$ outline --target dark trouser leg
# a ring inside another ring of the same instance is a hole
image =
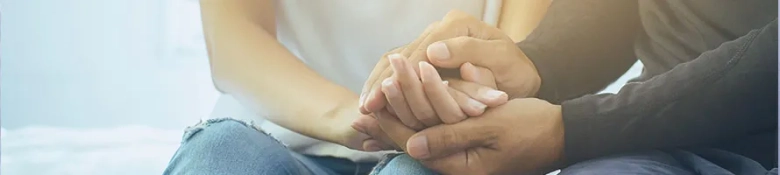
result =
[[[610,174],[636,174],[673,175],[700,174],[704,175],[727,174],[757,174],[762,175],[771,173],[758,163],[743,156],[724,151],[713,149],[700,149],[692,151],[678,150],[661,151],[657,150],[609,156],[580,162],[561,170],[560,175]]]

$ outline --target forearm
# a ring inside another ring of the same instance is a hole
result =
[[[544,16],[552,0],[528,0],[518,1],[508,0],[503,2],[498,27],[500,29],[509,36],[512,40],[516,42],[524,40],[538,25],[541,20]]]
[[[567,158],[573,161],[614,153],[637,150],[692,146],[734,139],[762,132],[777,132],[777,42],[776,21],[762,29],[753,31],[738,39],[725,43],[716,49],[704,53],[693,61],[679,65],[666,73],[657,76],[645,82],[627,84],[616,94],[590,95],[564,102],[563,107]]]
[[[637,1],[613,0],[554,0],[550,6],[546,14],[537,27],[526,39],[517,44],[534,64],[542,80],[541,86],[537,97],[556,103],[581,96],[590,93],[595,93],[614,81],[636,62],[633,46],[634,39],[640,27]]]
[[[331,82],[310,69],[287,50],[284,46],[277,42],[273,34],[252,18],[240,13],[226,1],[211,1],[206,5],[202,5],[204,28],[208,46],[213,79],[218,89],[239,99],[246,106],[256,111],[263,110],[270,113],[265,118],[284,127],[308,136],[329,141],[335,141],[329,133],[333,127],[330,123],[344,119],[338,118],[345,115],[336,115],[341,107],[337,106],[357,99],[357,95],[345,88]]]

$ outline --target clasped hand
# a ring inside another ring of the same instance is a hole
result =
[[[508,36],[499,30],[461,12],[453,11],[445,16],[443,20],[430,25],[420,37],[408,45],[385,54],[371,74],[360,97],[359,108],[363,114],[374,114],[375,118],[367,115],[355,121],[352,128],[372,136],[363,143],[363,150],[372,151],[393,149],[405,151],[431,169],[447,174],[492,174],[545,172],[562,159],[563,131],[560,106],[551,104],[545,101],[526,97],[533,97],[540,87],[541,80],[533,64]]]

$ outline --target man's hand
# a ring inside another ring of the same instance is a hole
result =
[[[469,116],[477,116],[483,113],[486,107],[493,107],[507,102],[507,93],[495,90],[495,84],[491,73],[477,73],[481,69],[469,64],[464,64],[461,68],[464,82],[460,78],[445,82],[434,67],[426,62],[420,62],[416,65],[407,61],[402,55],[390,55],[390,62],[394,73],[392,77],[385,79],[382,83],[382,91],[385,95],[389,103],[387,107],[391,113],[396,114],[404,124],[414,129],[419,130],[444,123],[449,124],[458,122]],[[449,82],[453,83],[450,87]]]
[[[421,36],[407,46],[397,49],[393,53],[398,53],[403,56],[408,58],[410,62],[415,63],[428,60],[426,50],[430,44],[442,40],[462,36],[467,36],[490,40],[495,40],[502,39],[511,41],[511,39],[498,29],[490,26],[471,16],[464,12],[454,10],[447,14],[441,22],[436,22],[432,24],[425,30]],[[365,114],[378,111],[383,108],[387,103],[386,99],[381,91],[381,82],[393,74],[386,57],[383,57],[379,62],[372,72],[364,86],[360,99],[361,99],[360,111]]]
[[[463,63],[472,62],[475,66],[489,69],[495,77],[498,89],[507,93],[509,98],[530,97],[535,95],[541,85],[541,81],[533,64],[520,49],[516,47],[513,41],[500,30],[462,12],[454,11],[447,14],[442,22],[432,24],[421,37],[402,49],[395,50],[411,62],[430,61],[435,67],[450,69],[458,69]],[[385,107],[387,101],[384,94],[381,90],[381,82],[394,73],[384,57],[369,77],[365,85],[361,98],[360,111],[365,114],[376,112]]]
[[[478,67],[482,67],[488,69],[493,74],[498,90],[508,93],[510,99],[531,97],[535,96],[541,85],[541,79],[534,65],[516,45],[510,40],[487,40],[470,37],[458,37],[440,41],[432,44],[428,48],[428,61],[435,66],[441,68],[456,68],[465,63],[470,63]]]
[[[433,126],[443,123],[450,124],[458,122],[469,116],[473,117],[481,115],[487,107],[493,107],[507,103],[506,93],[495,90],[495,83],[491,72],[486,69],[476,67],[468,63],[461,66],[460,71],[461,79],[454,78],[443,81],[434,67],[426,62],[420,62],[418,67],[420,74],[418,79],[413,70],[410,63],[398,56],[390,56],[391,62],[396,73],[391,77],[385,80],[382,85],[382,90],[386,95],[390,104],[386,108],[389,113],[397,117],[402,123],[416,131],[422,130],[428,126],[420,126],[422,122],[418,120],[419,116],[414,116],[413,111],[421,111],[419,107],[407,101],[418,99],[427,99],[428,101],[413,103],[430,105],[434,110],[425,112],[436,115],[424,125]],[[352,127],[372,137],[364,141],[364,151],[375,151],[393,149],[400,150],[398,146],[393,147],[394,143],[381,129],[376,119],[367,115],[353,122]],[[408,91],[421,89],[425,92],[419,96],[412,94],[403,94]],[[418,126],[410,125],[410,121],[419,124]],[[404,98],[405,95],[421,98]]]
[[[445,174],[512,174],[545,173],[554,169],[555,164],[562,159],[564,132],[560,106],[551,104],[542,100],[531,98],[524,99],[514,99],[505,104],[489,110],[479,117],[473,117],[452,125],[440,125],[426,129],[417,133],[404,125],[394,117],[385,112],[376,113],[380,126],[390,137],[393,141],[402,147],[405,151],[428,167]]]

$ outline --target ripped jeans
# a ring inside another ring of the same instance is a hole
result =
[[[262,131],[253,124],[233,119],[223,118],[221,119],[211,119],[187,128],[180,146],[170,161],[168,166],[163,174],[167,175],[194,174],[266,175],[313,175],[368,174],[377,163],[357,163],[346,159],[303,155],[290,150],[286,146]],[[401,169],[391,168],[399,163],[418,163],[413,160],[402,161],[395,159],[390,163],[382,163],[384,169],[381,174],[434,174],[420,165],[407,165],[402,167],[417,167],[417,169],[405,168]]]
[[[235,119],[211,119],[188,128],[183,137],[182,144],[173,157],[165,171],[164,175],[195,174],[266,175],[313,175],[364,174],[381,175],[402,175],[407,174],[420,175],[437,174],[405,154],[392,154],[377,164],[371,163],[357,163],[344,159],[328,157],[307,156],[296,153],[288,149],[282,144],[253,125]],[[694,151],[676,150],[653,150],[615,155],[589,160],[572,165],[552,174],[568,175],[591,174],[687,174],[691,175],[700,174],[706,175],[715,174],[744,174],[777,175],[777,167],[768,170],[756,162],[745,157],[728,152],[715,149],[703,149]]]

